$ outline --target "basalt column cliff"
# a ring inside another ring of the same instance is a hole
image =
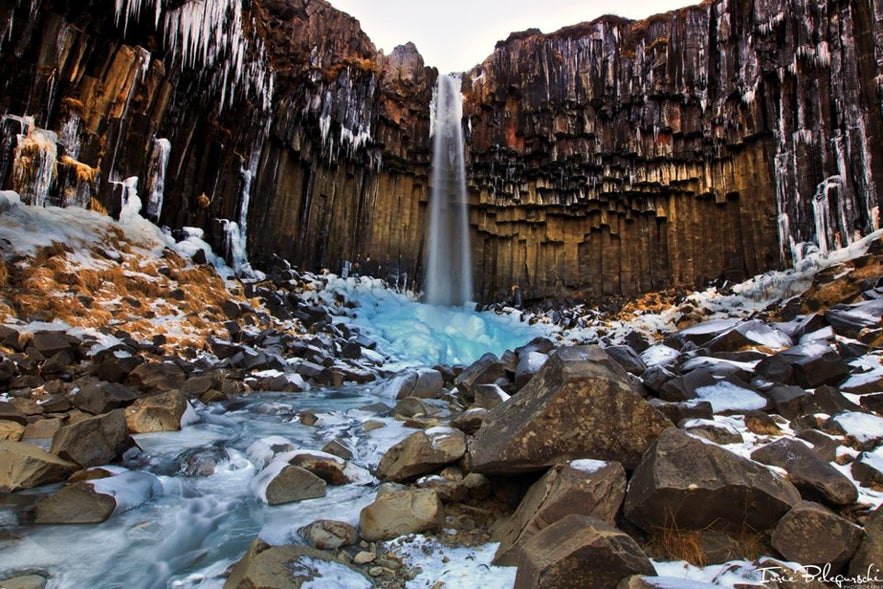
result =
[[[632,23],[611,17],[544,35],[532,30],[510,36],[472,74],[466,97],[471,135],[472,222],[479,237],[476,253],[485,296],[518,283],[534,296],[576,290],[593,297],[626,294],[719,277],[741,278],[802,256],[809,242],[825,250],[877,228],[883,172],[880,77],[883,63],[883,3],[872,0],[849,2],[722,0]]]
[[[883,1],[721,0],[636,22],[610,17],[547,34],[527,30],[500,43],[486,61],[463,75],[467,181],[477,298],[502,298],[517,284],[528,298],[574,293],[594,299],[721,277],[740,277],[799,258],[810,247],[831,248],[877,228],[883,170],[881,82],[883,75]],[[353,19],[320,0],[92,0],[85,2],[0,0],[0,187],[16,189],[30,203],[102,207],[116,215],[136,191],[144,204],[142,213],[171,228],[198,227],[238,267],[246,256],[257,266],[278,255],[308,269],[340,269],[344,261],[358,263],[360,270],[411,285],[420,285],[430,179],[429,106],[438,71],[426,66],[413,44],[380,54]]]

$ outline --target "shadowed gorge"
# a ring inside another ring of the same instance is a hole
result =
[[[607,17],[545,35],[530,29],[500,42],[486,61],[463,75],[467,184],[475,295],[483,301],[505,299],[516,284],[528,299],[572,295],[597,300],[720,278],[737,279],[799,259],[811,248],[826,250],[851,242],[879,226],[879,187],[883,181],[881,96],[883,9],[877,0],[854,3],[754,0],[720,0],[638,21]],[[91,0],[83,6],[44,0],[29,5],[8,1],[0,9],[3,126],[0,181],[27,194],[31,187],[54,204],[89,204],[118,213],[123,180],[136,175],[149,213],[171,229],[197,225],[228,258],[247,253],[258,268],[279,255],[306,269],[339,269],[345,261],[394,283],[422,287],[430,185],[430,101],[438,74],[409,43],[383,56],[354,20],[321,0],[264,0],[217,3],[207,15],[212,26],[232,32],[220,45],[191,26],[203,4]],[[24,155],[45,163],[42,176],[22,177],[14,164]],[[30,157],[15,138],[29,137]],[[39,146],[56,145],[55,155]]]

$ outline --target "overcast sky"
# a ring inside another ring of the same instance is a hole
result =
[[[612,13],[632,19],[638,19],[680,7],[697,4],[698,0],[565,0],[329,0],[331,4],[358,19],[362,27],[378,48],[389,54],[395,46],[411,41],[416,44],[427,65],[437,67],[443,73],[468,70],[492,53],[496,42],[506,38],[512,32],[536,28],[548,33],[565,26],[591,20],[599,16]]]

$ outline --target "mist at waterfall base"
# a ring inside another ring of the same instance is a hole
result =
[[[439,76],[431,105],[431,131],[433,138],[432,184],[431,189],[425,289],[425,302],[434,305],[454,306],[463,305],[473,297],[466,189],[466,180],[462,123],[462,108],[461,77],[457,74]]]

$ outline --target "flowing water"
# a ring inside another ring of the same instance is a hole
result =
[[[296,530],[318,519],[338,519],[356,525],[360,509],[374,500],[376,485],[329,486],[326,497],[272,507],[261,502],[249,485],[260,466],[246,451],[254,442],[272,436],[285,438],[297,449],[319,450],[331,439],[341,440],[355,451],[354,464],[367,468],[374,468],[385,450],[409,432],[396,420],[360,408],[378,402],[395,403],[371,394],[371,387],[348,388],[292,394],[260,394],[196,409],[200,422],[185,427],[182,431],[134,436],[142,451],[131,451],[122,466],[156,475],[162,487],[159,496],[96,525],[28,525],[18,522],[22,507],[49,495],[58,485],[0,496],[0,578],[15,572],[33,570],[49,572],[51,589],[86,587],[141,589],[160,587],[222,587],[220,574],[239,557],[258,535],[272,544],[303,543]],[[218,462],[209,476],[186,476],[187,458],[196,455]],[[314,427],[301,424],[298,418],[302,411],[313,411],[320,419]],[[367,433],[362,424],[369,419],[386,424]],[[138,497],[139,490],[133,487],[122,494]]]
[[[466,190],[462,120],[462,95],[460,91],[461,81],[459,75],[439,76],[432,107],[433,156],[432,187],[430,201],[430,222],[427,245],[427,271],[425,285],[425,299],[428,304],[447,306],[462,305],[473,298]]]

